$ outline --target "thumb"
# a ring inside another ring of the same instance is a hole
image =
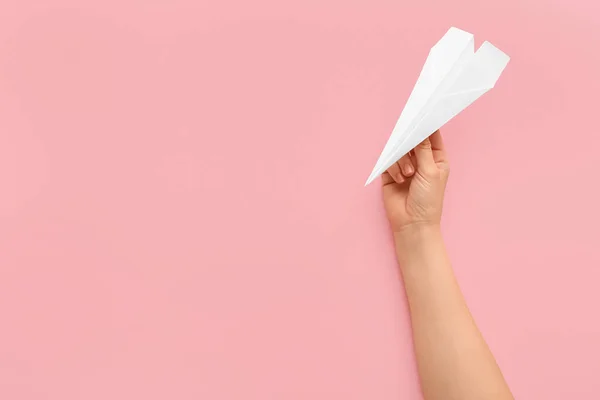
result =
[[[434,173],[437,169],[433,153],[431,142],[429,138],[427,138],[422,142],[413,150],[417,160],[417,169],[426,174]]]

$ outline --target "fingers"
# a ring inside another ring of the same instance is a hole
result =
[[[417,146],[414,150],[414,154],[415,154],[419,171],[426,174],[434,173],[437,169],[433,153],[431,138],[427,138]]]
[[[444,151],[445,149],[442,136],[439,129],[437,131],[433,133],[430,137],[431,144],[433,150],[440,150]]]
[[[447,154],[444,145],[442,136],[439,130],[430,136],[430,138],[434,159],[437,164],[443,166],[447,166],[448,164]]]
[[[399,184],[405,183],[406,179],[414,175],[417,170],[426,175],[436,174],[441,170],[447,170],[448,165],[445,148],[440,131],[438,130],[414,148],[412,152],[404,156],[397,162],[392,165],[383,175],[383,184],[386,185],[395,182]]]
[[[415,168],[409,154],[407,154],[401,158],[398,162],[394,163],[387,171],[389,175],[395,182],[400,184],[405,182],[406,178],[412,176],[415,172]]]
[[[381,175],[382,181],[382,186],[385,186],[391,184],[395,182],[394,180],[387,171]]]
[[[393,179],[396,183],[403,183],[405,180],[403,175],[402,175],[400,167],[398,163],[396,161],[387,171],[388,173]]]
[[[399,165],[402,172],[405,177],[409,177],[413,175],[415,171],[415,167],[412,162],[409,154],[407,154],[401,158],[398,162],[398,166]]]

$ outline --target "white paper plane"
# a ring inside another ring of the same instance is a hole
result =
[[[424,66],[409,98],[365,186],[370,183],[421,142],[488,91],[493,88],[511,58],[487,41],[475,52],[473,34],[452,27],[430,51]]]

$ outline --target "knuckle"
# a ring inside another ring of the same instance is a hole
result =
[[[427,138],[419,144],[419,147],[423,149],[431,149],[431,143],[429,139],[430,138]]]

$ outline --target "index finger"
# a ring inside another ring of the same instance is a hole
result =
[[[430,137],[431,144],[434,151],[436,150],[445,151],[445,149],[442,136],[440,130],[436,130]]]
[[[447,162],[447,156],[442,136],[439,129],[430,136],[430,140],[432,148],[434,159],[436,163]]]

